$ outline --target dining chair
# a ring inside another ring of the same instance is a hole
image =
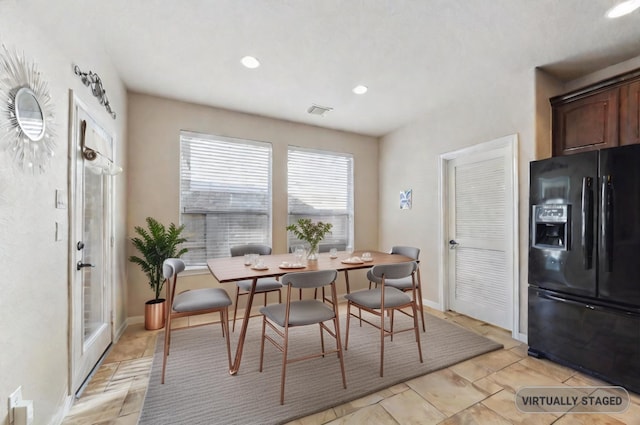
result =
[[[263,316],[260,361],[260,373],[263,369],[264,350],[265,340],[271,343],[283,354],[281,378],[280,404],[284,404],[285,381],[287,364],[319,357],[323,357],[329,354],[337,353],[341,371],[343,388],[347,389],[343,354],[340,334],[335,281],[337,277],[337,270],[320,270],[303,272],[289,273],[282,276],[282,284],[287,286],[286,303],[272,304],[259,309]],[[320,333],[321,352],[293,358],[289,358],[289,351],[290,347],[289,334],[290,328],[313,325],[319,325]],[[316,299],[299,300],[292,301],[292,292],[294,288],[303,289],[314,289],[329,287],[333,302],[332,307]],[[324,337],[325,332],[336,340],[336,349],[325,350]],[[324,322],[333,322],[333,330]],[[267,333],[267,327],[274,332]]]
[[[281,290],[282,286],[281,282],[274,278],[261,278],[257,280],[255,291],[256,294],[260,293],[264,294],[264,305],[267,306],[267,296],[269,292],[278,292],[278,302],[282,303]],[[243,256],[246,254],[270,255],[272,251],[271,247],[259,244],[245,244],[230,247],[230,252],[232,257]],[[239,297],[245,295],[249,295],[251,289],[252,281],[253,280],[249,279],[236,282],[236,292],[234,306],[234,313],[232,331],[235,331],[235,327]]]
[[[394,334],[413,330],[418,348],[420,362],[423,362],[418,321],[417,320],[416,291],[416,281],[415,276],[417,268],[417,262],[408,262],[376,265],[371,268],[371,276],[376,279],[379,283],[375,288],[363,290],[344,295],[347,300],[347,313],[345,347],[345,352],[348,348],[350,318],[352,315],[361,321],[369,324],[380,330],[380,376],[383,377],[384,351],[384,338],[390,335],[392,342]],[[413,327],[394,331],[394,313],[397,309],[413,317]],[[386,279],[399,279],[409,277],[412,281],[412,288],[411,295],[397,288],[386,286]],[[362,310],[380,318],[380,323],[375,323],[362,317]],[[385,316],[387,312],[390,317],[390,325],[388,330],[385,326]],[[357,316],[350,311],[352,306],[358,309]],[[402,311],[410,306],[412,314]]]
[[[401,279],[386,279],[385,284],[389,287],[393,287],[408,292],[412,290],[413,286],[412,278],[409,276]],[[393,246],[390,252],[392,254],[402,255],[413,259],[414,260],[418,260],[420,252],[419,248],[407,246]],[[420,309],[423,332],[426,332],[422,294],[421,280],[419,266],[416,272],[417,277],[416,282],[418,308]],[[373,283],[378,285],[380,279],[373,276],[370,269],[367,273],[367,278],[369,281],[369,288],[371,288]]]
[[[167,295],[167,303],[168,309],[165,329],[163,363],[161,381],[164,385],[167,360],[169,355],[172,329],[171,324],[173,319],[183,317],[212,313],[220,313],[220,320],[222,328],[222,336],[226,341],[226,345],[229,368],[231,368],[231,360],[230,341],[228,329],[228,306],[231,305],[231,300],[226,291],[220,288],[207,288],[186,290],[176,294],[177,277],[185,268],[185,264],[181,259],[171,258],[163,261],[163,276],[165,280]]]
[[[346,243],[329,243],[327,244],[322,244],[318,245],[318,253],[325,253],[330,252],[331,249],[334,248],[338,251],[346,251]],[[322,299],[330,302],[330,299],[325,296],[324,288],[322,288]],[[314,298],[317,298],[318,292],[317,287],[314,293]],[[299,294],[299,299],[302,299],[302,289],[300,289]],[[289,249],[292,253],[295,247],[293,246]]]

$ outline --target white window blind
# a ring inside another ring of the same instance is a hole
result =
[[[184,245],[190,250],[183,257],[187,266],[205,266],[207,259],[230,256],[230,246],[241,244],[254,243],[271,245],[271,174],[272,152],[271,145],[267,143],[187,132],[181,132],[180,191],[180,212],[181,224],[185,225],[184,237],[189,241]]]
[[[333,226],[331,233],[327,235],[321,244],[340,244],[349,245],[353,238],[353,156],[348,154],[306,149],[290,146],[288,150],[288,222],[292,223],[301,218],[309,218],[315,221],[330,222]],[[289,232],[288,239],[289,247],[299,244],[297,238]]]

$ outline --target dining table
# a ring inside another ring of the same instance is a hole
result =
[[[250,264],[245,264],[245,258],[241,256],[209,259],[207,265],[210,272],[217,281],[222,284],[245,280],[251,280],[252,282],[232,365],[229,371],[231,375],[236,375],[240,367],[245,340],[247,332],[256,285],[258,279],[268,277],[279,277],[292,272],[327,270],[336,270],[340,272],[344,272],[346,289],[346,293],[350,293],[350,289],[348,271],[370,268],[376,265],[405,262],[417,260],[406,256],[376,251],[363,251],[349,252],[339,251],[335,257],[328,252],[318,254],[317,260],[308,260],[297,265],[294,254],[283,254],[263,255],[259,257],[262,267],[258,268]],[[371,257],[366,261],[362,261],[362,254],[365,252],[371,253]]]

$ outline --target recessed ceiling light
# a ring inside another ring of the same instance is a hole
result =
[[[260,66],[260,62],[255,57],[251,56],[246,56],[241,59],[241,63],[246,67],[252,69],[256,68]]]
[[[352,91],[356,94],[363,94],[367,92],[368,90],[368,88],[366,86],[362,85],[356,85],[358,86],[354,87]]]
[[[607,18],[617,18],[628,14],[640,7],[640,0],[628,0],[620,3],[608,10],[606,14]]]

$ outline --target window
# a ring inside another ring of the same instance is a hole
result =
[[[321,244],[351,244],[353,236],[353,156],[348,154],[306,149],[290,146],[288,152],[288,222],[292,223],[301,218],[309,218],[315,221],[320,221],[332,223],[333,227],[330,234],[326,236]],[[301,243],[289,231],[288,240],[289,247]]]
[[[230,246],[239,244],[256,243],[271,245],[271,173],[272,149],[269,143],[259,142],[193,133],[182,131],[180,137],[181,149],[180,172],[180,222],[185,225],[185,237],[189,241],[184,245],[190,250],[183,257],[187,266],[206,266],[206,259],[230,256]]]

